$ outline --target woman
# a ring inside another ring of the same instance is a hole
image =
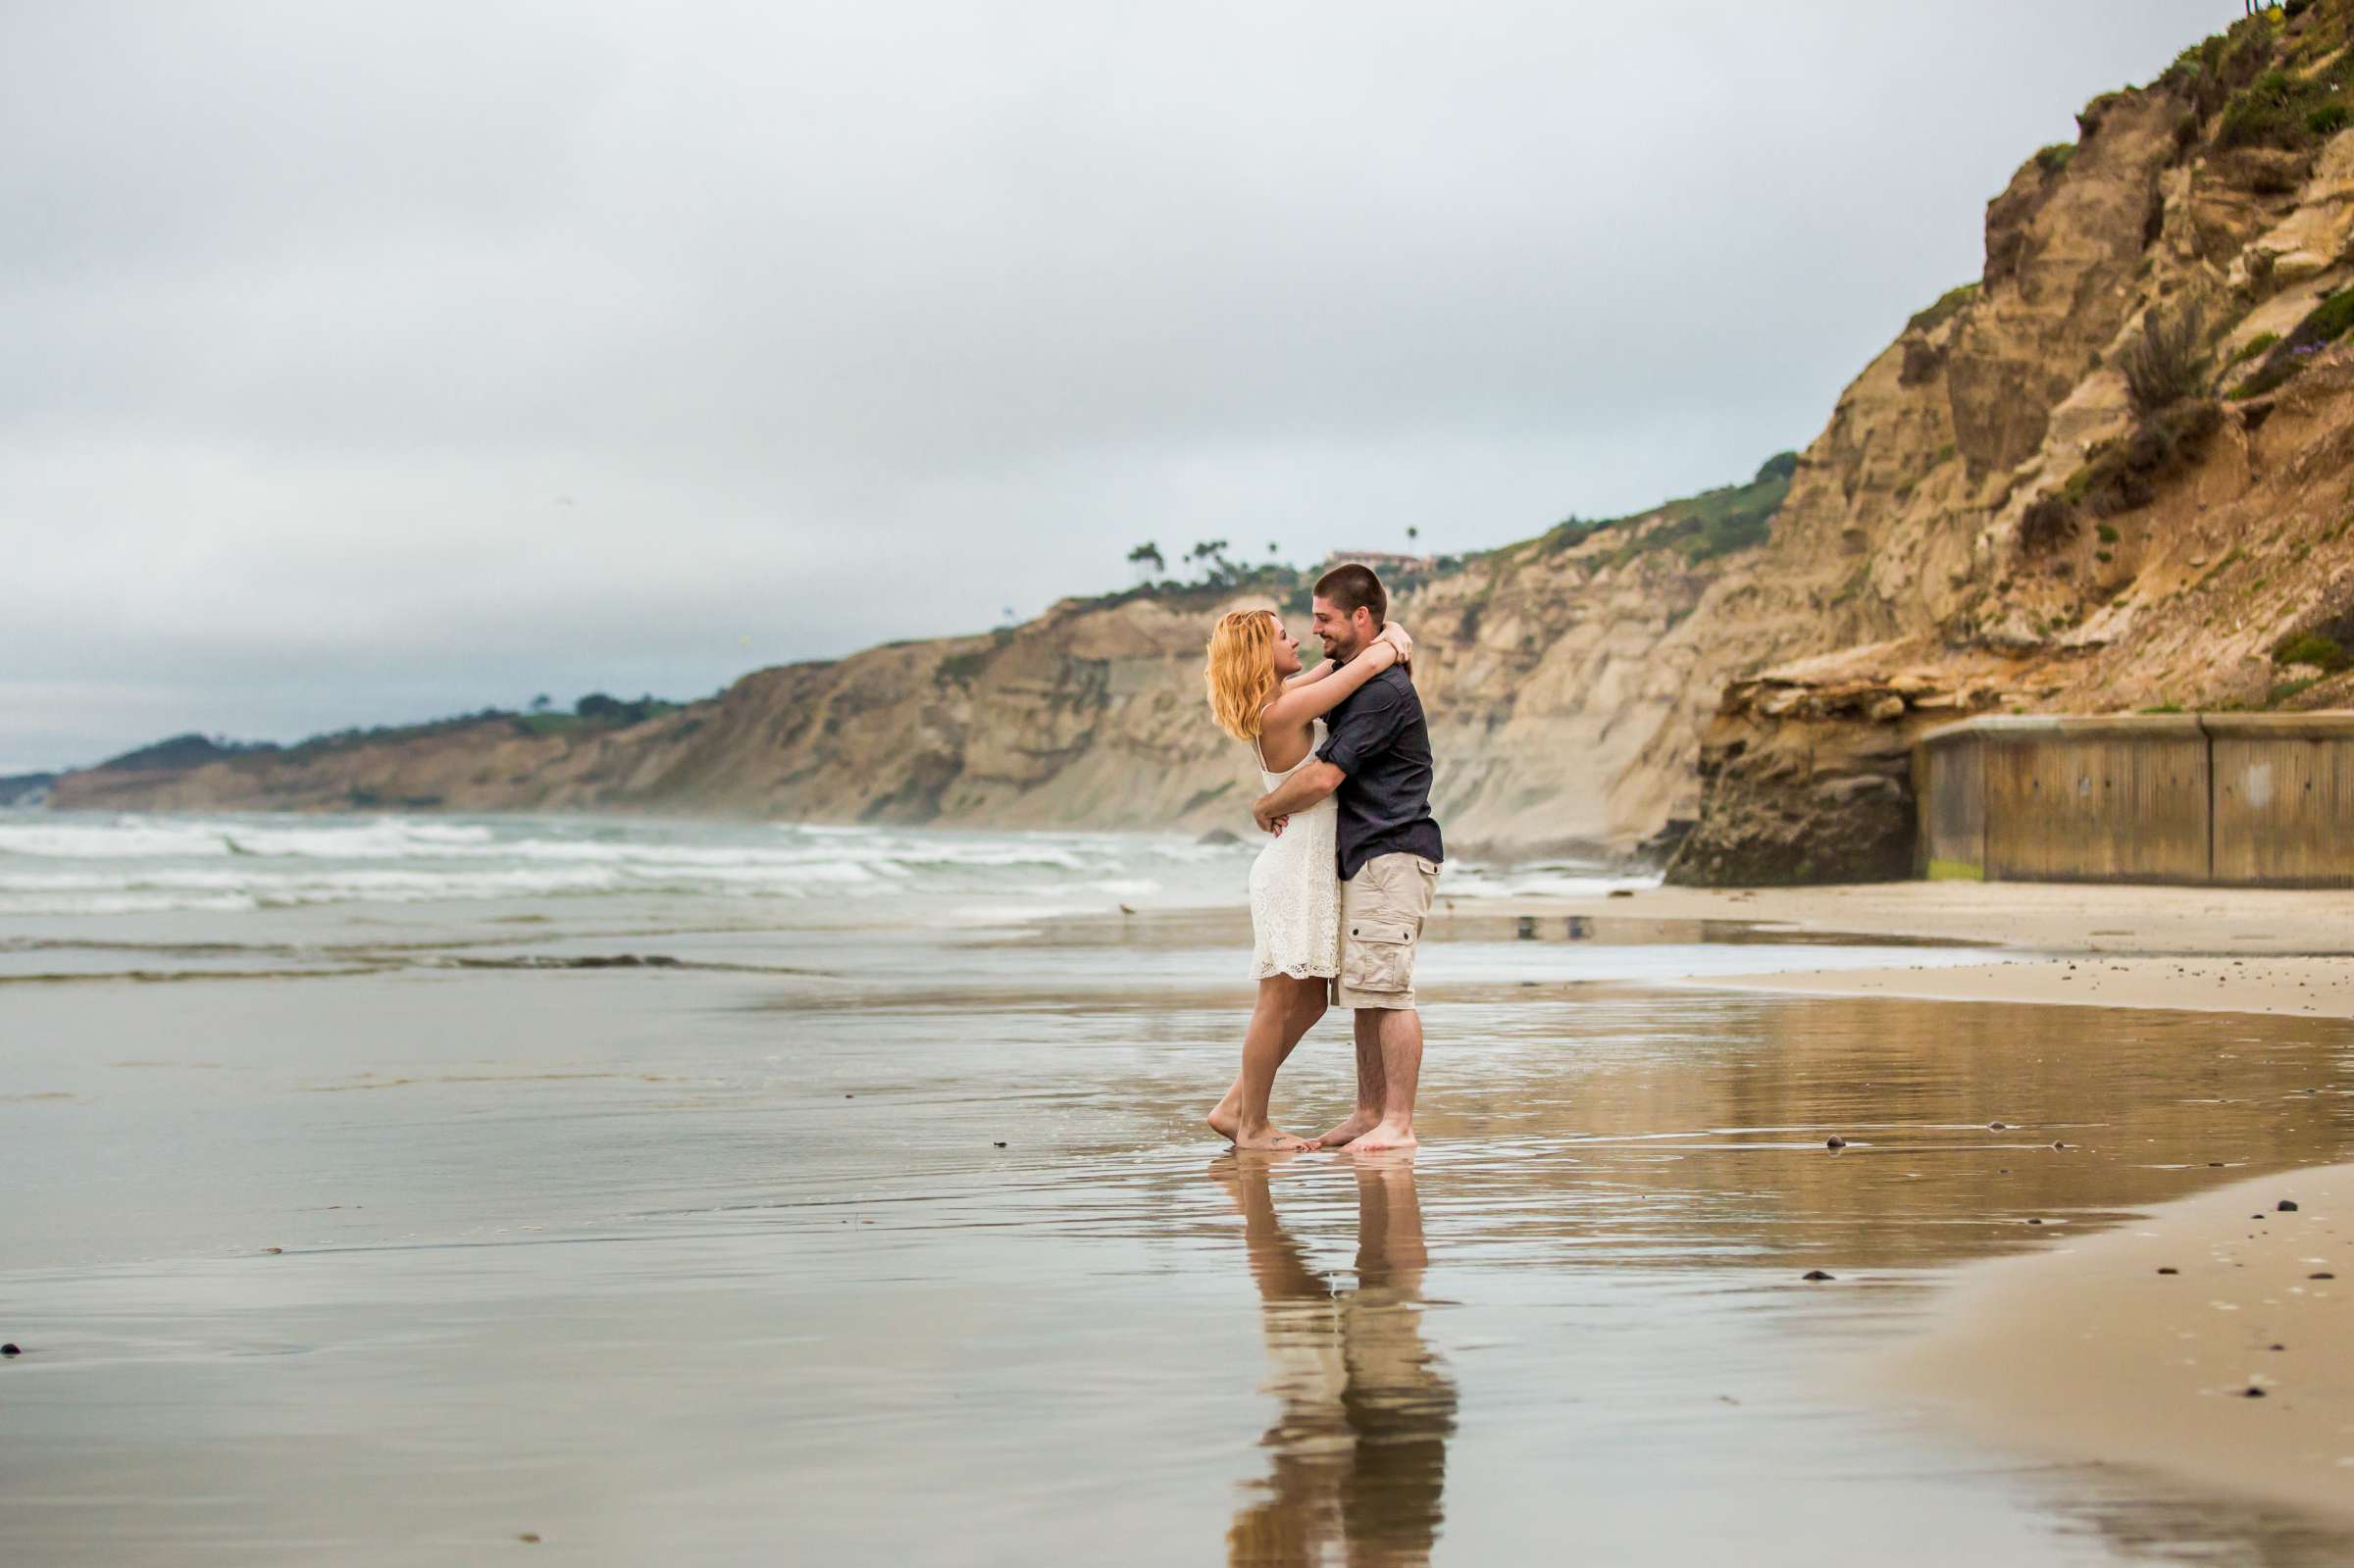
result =
[[[1325,1010],[1329,982],[1339,969],[1339,911],[1335,838],[1338,807],[1330,796],[1283,825],[1254,863],[1250,883],[1258,994],[1245,1037],[1241,1075],[1207,1118],[1210,1127],[1241,1148],[1289,1151],[1318,1146],[1273,1128],[1267,1104],[1276,1071]],[[1223,731],[1254,746],[1264,789],[1272,790],[1311,758],[1324,736],[1322,717],[1373,678],[1410,655],[1411,644],[1401,627],[1385,626],[1380,639],[1344,667],[1326,663],[1303,673],[1298,643],[1271,611],[1244,611],[1222,617],[1208,640],[1205,680],[1211,713]]]

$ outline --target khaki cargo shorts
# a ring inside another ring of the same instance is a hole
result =
[[[1438,880],[1438,864],[1415,854],[1400,852],[1373,857],[1341,886],[1341,969],[1331,987],[1332,1004],[1344,1008],[1410,1010],[1417,1006],[1412,984],[1415,954]]]

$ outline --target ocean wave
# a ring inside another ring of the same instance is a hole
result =
[[[338,903],[512,900],[625,895],[793,900],[913,898],[944,916],[966,904],[1044,906],[1072,898],[1141,901],[1158,894],[1168,881],[1199,882],[1218,897],[1233,855],[1175,838],[1095,834],[1036,834],[547,818],[427,820],[388,816],[349,820],[234,814],[120,816],[0,822],[0,915],[266,909]]]

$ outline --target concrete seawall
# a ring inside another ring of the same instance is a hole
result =
[[[2146,882],[2294,887],[2354,885],[2354,712],[2307,715],[2179,715],[1980,718],[1934,732],[1915,746],[1913,769],[1919,830],[1915,869],[1928,878],[2029,881]]]

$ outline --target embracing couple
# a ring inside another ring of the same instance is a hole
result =
[[[1253,866],[1250,885],[1258,994],[1244,1041],[1242,1072],[1207,1121],[1241,1149],[1409,1149],[1423,1039],[1412,984],[1414,958],[1443,856],[1440,830],[1428,807],[1433,759],[1422,709],[1407,670],[1413,648],[1403,629],[1387,623],[1387,593],[1371,569],[1351,563],[1330,571],[1313,586],[1312,629],[1329,661],[1304,672],[1297,641],[1270,610],[1225,615],[1209,638],[1205,676],[1212,714],[1223,730],[1254,746],[1265,791],[1253,808],[1256,824],[1273,836]],[[1276,1072],[1330,1002],[1354,1011],[1357,1087],[1355,1112],[1320,1138],[1303,1138],[1280,1132],[1269,1121],[1269,1099]]]

